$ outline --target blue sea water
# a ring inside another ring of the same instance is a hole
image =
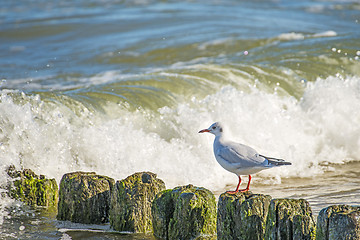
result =
[[[205,128],[215,121],[223,121],[234,140],[253,147],[263,154],[286,159],[292,166],[262,172],[253,176],[252,191],[279,197],[306,198],[317,213],[324,206],[337,203],[360,204],[359,171],[360,161],[360,4],[357,0],[255,1],[150,1],[145,0],[125,1],[116,0],[68,1],[19,0],[0,2],[0,169],[0,186],[5,186],[8,180],[4,170],[13,163],[18,169],[31,168],[37,173],[53,177],[59,182],[64,173],[78,170],[93,171],[120,180],[137,171],[152,171],[165,181],[168,188],[191,183],[205,187],[217,194],[236,187],[237,177],[221,168],[214,159],[212,151],[212,136],[197,135],[198,130]],[[0,199],[1,223],[1,239],[34,238],[37,234],[42,239],[82,239],[82,235],[108,238],[113,233],[95,233],[82,226],[86,231],[69,231],[73,226],[64,226],[52,214],[26,209],[4,196]],[[116,235],[114,239],[126,238]]]

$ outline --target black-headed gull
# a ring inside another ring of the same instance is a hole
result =
[[[230,141],[224,140],[223,131],[223,127],[219,122],[215,122],[208,129],[204,129],[198,132],[201,133],[208,132],[215,135],[215,139],[213,145],[213,149],[215,157],[219,164],[225,169],[237,175],[239,179],[237,187],[235,191],[227,191],[227,193],[233,194],[239,192],[244,192],[249,190],[251,179],[251,175],[260,171],[274,167],[285,165],[290,165],[292,164],[281,159],[267,157],[263,155],[258,154],[254,149],[248,146]],[[241,179],[240,175],[249,175],[249,180],[246,189],[239,190]]]

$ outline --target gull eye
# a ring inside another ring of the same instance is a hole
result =
[[[215,125],[214,127],[213,125],[212,129],[216,129]]]

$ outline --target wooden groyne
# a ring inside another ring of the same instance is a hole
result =
[[[152,233],[157,239],[243,239],[314,239],[321,240],[344,239],[360,239],[360,206],[336,205],[330,206],[321,210],[315,223],[309,203],[303,199],[272,199],[271,196],[249,192],[234,194],[222,193],[216,203],[214,194],[205,188],[189,185],[166,189],[164,182],[151,172],[141,172],[133,174],[125,179],[116,181],[109,177],[98,175],[93,172],[79,172],[67,173],[62,177],[59,191],[55,179],[47,179],[43,176],[38,176],[30,170],[17,171],[10,167],[8,173],[14,180],[8,187],[9,195],[30,205],[39,206],[58,206],[57,220],[67,220],[72,222],[97,224],[109,222],[112,229],[119,232]]]

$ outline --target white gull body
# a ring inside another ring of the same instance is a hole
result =
[[[226,170],[235,174],[239,177],[239,182],[236,191],[229,191],[229,193],[235,193],[239,191],[239,187],[241,180],[240,175],[249,175],[249,180],[247,188],[240,191],[248,191],[251,179],[251,175],[260,171],[274,167],[285,165],[291,165],[291,162],[286,162],[281,159],[266,157],[257,153],[257,151],[250,147],[242,144],[226,140],[223,134],[223,128],[219,122],[216,122],[207,129],[204,129],[198,132],[201,133],[208,132],[215,135],[215,139],[213,145],[213,149],[215,157],[218,163]]]

